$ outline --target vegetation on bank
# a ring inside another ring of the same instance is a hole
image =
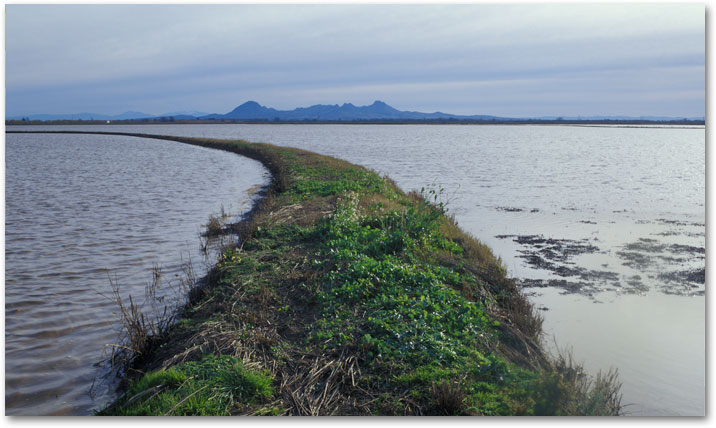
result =
[[[224,149],[262,161],[273,174],[273,183],[247,220],[237,225],[241,246],[227,248],[203,285],[191,290],[188,304],[179,310],[179,322],[159,328],[144,319],[126,325],[157,332],[140,344],[126,343],[131,352],[125,394],[99,415],[613,415],[621,413],[620,397],[615,372],[591,378],[567,358],[547,356],[540,345],[541,320],[490,249],[460,229],[448,212],[440,188],[405,194],[389,179],[368,170],[336,159],[296,149],[243,142],[161,137],[187,143]]]

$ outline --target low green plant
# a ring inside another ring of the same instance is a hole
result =
[[[230,415],[243,406],[266,403],[273,395],[272,378],[266,373],[248,369],[237,359],[226,355],[220,356],[210,354],[205,356],[199,361],[190,361],[173,368],[148,373],[138,380],[131,383],[124,400],[109,408],[98,413],[102,415],[195,415],[199,416]]]
[[[479,346],[492,337],[492,329],[497,323],[489,317],[478,302],[470,301],[454,289],[463,281],[465,274],[446,267],[423,262],[417,254],[436,245],[437,215],[432,207],[410,207],[403,211],[388,212],[379,217],[364,218],[357,210],[357,195],[349,194],[339,205],[334,215],[317,226],[314,232],[323,243],[323,251],[332,267],[324,276],[324,286],[318,297],[322,308],[321,317],[316,323],[314,339],[326,349],[335,349],[348,345],[360,348],[371,358],[403,360],[412,364],[448,363],[468,354],[470,349]],[[362,314],[357,320],[355,313]]]
[[[374,193],[393,193],[385,180],[373,172],[360,167],[353,167],[337,169],[328,165],[307,165],[293,164],[292,172],[296,178],[290,189],[290,193],[294,194],[298,200],[306,199],[311,197],[337,195],[349,192]]]

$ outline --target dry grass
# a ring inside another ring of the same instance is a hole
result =
[[[357,388],[356,380],[361,376],[357,356],[347,356],[343,354],[333,358],[323,355],[305,354],[294,360],[293,364],[278,373],[283,394],[284,402],[289,405],[288,414],[292,415],[309,416],[346,414],[346,404],[353,403],[353,407],[358,407],[357,401],[349,399],[345,391],[346,387]]]
[[[122,368],[130,368],[135,360],[151,352],[158,341],[173,323],[175,319],[173,310],[165,306],[163,311],[157,315],[147,315],[135,301],[130,294],[126,300],[121,294],[120,287],[116,278],[112,280],[110,276],[110,283],[113,294],[113,298],[119,310],[121,324],[120,343],[108,345],[112,348],[110,360],[113,367]]]
[[[464,414],[465,409],[466,393],[461,381],[457,379],[445,380],[439,382],[433,382],[431,389],[436,405],[435,412],[440,415],[449,416],[460,415]]]
[[[595,378],[588,376],[581,365],[574,361],[571,351],[560,350],[552,362],[554,371],[560,378],[563,389],[558,396],[563,399],[566,397],[571,399],[570,406],[565,406],[575,415],[595,416],[602,415],[621,415],[623,410],[621,389],[621,384],[618,379],[618,373],[617,369],[611,369],[605,373],[599,371]]]
[[[224,233],[224,220],[220,216],[210,215],[208,222],[204,226],[204,231],[203,236],[208,237],[215,237]]]
[[[121,287],[117,278],[108,277],[112,293],[111,298],[119,310],[120,328],[118,335],[118,343],[105,345],[111,349],[109,359],[112,366],[120,370],[134,369],[141,361],[154,354],[174,324],[179,313],[178,309],[200,297],[200,291],[204,283],[196,279],[191,259],[186,261],[182,260],[181,266],[182,274],[177,276],[176,281],[164,281],[162,270],[158,264],[154,264],[152,270],[152,280],[145,288],[144,304],[137,303],[132,295],[122,296]]]

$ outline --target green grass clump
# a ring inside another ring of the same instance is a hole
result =
[[[264,403],[274,395],[271,378],[267,373],[246,369],[239,360],[229,356],[217,356],[210,354],[205,356],[199,361],[191,361],[170,369],[151,372],[131,384],[126,395],[126,399],[99,413],[101,415],[190,415],[199,416],[230,415],[246,406]]]

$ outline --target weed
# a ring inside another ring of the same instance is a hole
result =
[[[466,394],[460,381],[456,379],[446,380],[438,382],[433,382],[431,390],[436,404],[435,411],[436,413],[448,416],[457,415],[461,415],[465,410],[464,404],[466,399]]]
[[[223,225],[223,220],[220,216],[210,215],[207,224],[204,225],[205,230],[202,236],[209,237],[215,237],[223,233],[224,226]]]
[[[229,415],[245,406],[260,405],[269,400],[274,394],[271,377],[267,373],[246,369],[238,359],[227,356],[215,356],[209,353],[199,361],[191,361],[170,369],[151,372],[138,381],[132,382],[123,401],[100,412],[101,415]]]
[[[174,321],[174,314],[165,306],[164,311],[155,316],[145,314],[135,302],[130,294],[126,300],[121,294],[119,284],[115,276],[114,281],[110,276],[110,285],[112,289],[114,301],[119,309],[121,323],[120,344],[107,345],[113,347],[110,359],[113,367],[129,367],[134,359],[147,353],[156,345],[156,341],[167,331]]]

